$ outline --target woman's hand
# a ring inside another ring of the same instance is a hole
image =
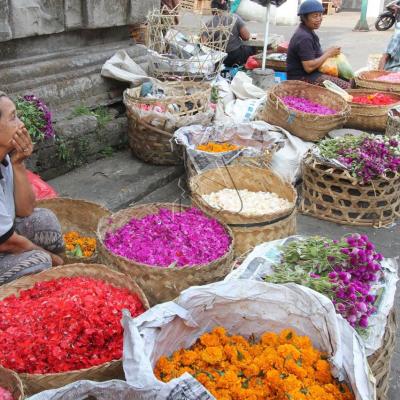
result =
[[[14,150],[11,156],[11,160],[13,164],[21,163],[32,154],[33,150],[33,144],[31,140],[30,136],[26,128],[22,127],[17,131],[12,140],[12,145],[13,143]]]
[[[335,46],[326,50],[325,54],[329,57],[334,57],[338,56],[341,52],[341,48],[336,46]]]

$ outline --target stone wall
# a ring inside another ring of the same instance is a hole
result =
[[[149,10],[160,5],[160,0],[0,0],[0,42],[40,35],[46,35],[74,30],[103,28],[135,24],[144,21]]]

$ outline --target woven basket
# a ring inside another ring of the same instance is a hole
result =
[[[137,44],[141,44],[146,45],[148,42],[148,25],[144,23],[140,23],[142,24],[136,24],[130,27],[130,31],[132,39],[134,39],[136,43]]]
[[[189,184],[193,203],[206,213],[229,225],[235,236],[235,255],[241,254],[258,244],[296,234],[296,214],[295,207],[297,195],[292,185],[284,181],[271,170],[237,165],[224,168],[212,169],[191,178]],[[288,210],[257,216],[246,216],[242,214],[212,208],[201,196],[219,191],[225,188],[254,191],[274,192],[281,197],[290,201],[294,205]]]
[[[196,83],[192,82],[166,82],[162,85],[167,97],[160,99],[146,98],[140,97],[140,88],[129,89],[124,92],[124,103],[127,108],[129,145],[134,155],[143,161],[159,165],[176,165],[182,163],[182,158],[179,149],[171,144],[171,140],[175,131],[178,127],[179,119],[183,117],[192,116],[197,114],[206,112],[209,108],[209,101],[211,93],[211,88],[209,84]],[[144,105],[152,107],[158,106],[169,111],[164,114],[157,113],[157,117],[150,115],[149,119],[143,118],[143,113],[141,109]],[[177,122],[171,123],[171,117],[175,118]]]
[[[377,81],[375,79],[384,75],[391,74],[387,71],[378,70],[380,71],[366,71],[362,72],[357,76],[355,78],[356,85],[360,88],[372,89],[376,91],[393,92],[400,93],[400,83],[383,82]]]
[[[350,116],[345,125],[345,127],[369,131],[376,131],[383,132],[386,128],[388,117],[388,111],[393,107],[400,105],[400,93],[399,95],[388,93],[384,93],[392,97],[397,100],[394,104],[381,106],[350,103],[351,111]],[[348,90],[348,93],[353,96],[357,96],[372,95],[378,92],[374,90],[357,90]]]
[[[400,132],[400,112],[394,109],[390,109],[388,113],[387,125],[386,128],[385,135],[390,137],[396,135]]]
[[[266,68],[272,69],[276,71],[286,72],[287,65],[287,61],[266,59]],[[262,53],[255,55],[255,59],[261,63],[262,63],[263,55]],[[270,54],[277,52],[271,51],[267,52]]]
[[[96,237],[97,225],[100,218],[112,215],[110,211],[98,204],[89,201],[65,198],[56,198],[52,199],[42,200],[38,202],[38,207],[47,208],[54,212],[58,219],[62,227],[62,232],[76,231],[82,235],[90,237]],[[76,257],[68,255],[65,252],[60,255],[63,259],[65,264],[82,263],[92,264],[98,261],[97,249],[95,253],[92,257]]]
[[[127,276],[118,272],[112,270],[104,265],[94,264],[73,264],[52,268],[37,274],[24,277],[7,284],[0,286],[0,300],[12,295],[17,295],[21,290],[25,290],[31,288],[38,282],[48,281],[64,277],[77,277],[82,276],[102,280],[117,287],[126,288],[138,295],[145,309],[149,309],[149,305],[145,295],[137,284]],[[31,395],[49,389],[58,388],[78,380],[83,380],[106,381],[112,379],[123,379],[124,375],[122,365],[122,360],[113,360],[113,361],[94,367],[80,370],[60,373],[48,374],[30,374],[22,373],[18,374],[23,383],[25,389],[26,395]]]
[[[0,387],[8,390],[13,396],[13,400],[24,400],[24,390],[22,382],[16,373],[0,366]]]
[[[270,124],[279,126],[306,141],[318,141],[324,137],[332,130],[343,127],[350,114],[350,108],[346,101],[341,97],[324,88],[314,85],[299,81],[285,81],[275,86],[269,93],[267,102],[263,110],[260,112],[259,117]],[[318,115],[306,113],[288,108],[281,99],[286,96],[293,96],[307,99],[325,106],[337,111],[337,114],[331,115]]]
[[[170,267],[168,268],[145,265],[111,253],[104,245],[104,240],[106,232],[117,229],[125,224],[133,218],[142,218],[148,215],[158,213],[160,209],[167,208],[176,212],[188,209],[191,207],[170,203],[153,203],[151,204],[145,204],[122,210],[112,215],[110,223],[110,218],[104,218],[99,222],[98,229],[98,236],[99,250],[104,258],[118,267],[121,271],[135,279],[143,289],[152,305],[171,300],[177,297],[181,291],[191,286],[207,284],[223,279],[230,271],[233,255],[234,240],[233,235],[228,227],[224,226],[226,231],[232,239],[231,245],[227,253],[222,257],[208,264],[182,268]]]
[[[301,212],[314,216],[321,219],[341,224],[350,225],[382,227],[393,223],[400,214],[400,173],[390,173],[372,180],[369,184],[361,185],[354,179],[347,170],[327,165],[316,160],[309,151],[303,160],[303,198],[300,205]]]

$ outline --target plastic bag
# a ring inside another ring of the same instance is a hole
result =
[[[347,58],[344,54],[339,54],[336,58],[337,67],[338,69],[338,73],[339,77],[348,80],[354,78],[354,72]]]
[[[320,72],[331,76],[338,77],[339,75],[338,65],[337,64],[336,57],[330,57],[320,66],[319,71]]]
[[[49,199],[58,197],[58,193],[48,184],[41,179],[40,176],[28,170],[27,173],[30,184],[31,183],[35,196],[37,200]]]

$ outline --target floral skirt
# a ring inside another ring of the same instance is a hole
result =
[[[341,88],[345,90],[349,89],[352,87],[352,83],[343,79],[325,74],[321,74],[319,77],[314,80],[303,78],[302,80],[308,83],[321,86],[324,86],[323,83],[326,80],[330,81],[334,83]]]

